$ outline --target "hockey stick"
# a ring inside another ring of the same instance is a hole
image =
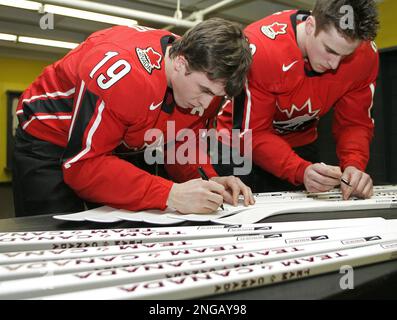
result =
[[[348,227],[349,226],[371,225],[375,223],[382,223],[387,221],[381,218],[365,218],[361,219],[352,219],[296,222],[255,224],[251,225],[207,226],[159,228],[92,230],[70,231],[52,231],[21,233],[6,233],[0,236],[0,252],[20,251],[46,249],[79,249],[89,247],[124,245],[143,243],[173,241],[189,239],[210,238],[248,234],[267,234],[277,232],[287,232],[301,230]]]
[[[299,198],[295,200],[288,200],[284,199],[280,200],[266,200],[256,203],[255,205],[247,207],[240,206],[241,209],[229,215],[219,216],[217,213],[209,215],[199,215],[195,214],[185,215],[168,214],[169,217],[182,220],[197,222],[234,223],[254,223],[273,215],[287,213],[307,212],[305,210],[311,210],[308,212],[320,212],[338,210],[347,211],[365,209],[381,209],[393,207],[397,202],[397,194],[393,193],[392,195],[378,195],[366,200],[357,199],[351,200],[342,200],[341,195],[336,195],[317,198]]]
[[[245,207],[241,206],[237,207],[226,205],[226,211],[220,210],[218,212],[207,215],[198,215],[194,214],[188,215],[182,215],[178,214],[173,210],[168,209],[164,211],[154,210],[135,212],[124,210],[117,210],[106,206],[77,213],[71,214],[57,215],[53,217],[61,220],[74,221],[90,221],[104,223],[117,222],[123,220],[156,224],[160,224],[164,225],[181,223],[180,220],[197,221],[210,221],[216,218],[220,218],[237,213],[240,211],[244,211]],[[261,193],[255,195],[258,205],[263,203],[267,205],[271,202],[298,201],[305,201],[322,198],[328,199],[341,197],[340,189],[334,189],[330,191],[322,193],[309,193],[304,191],[292,192],[283,192]],[[383,186],[374,186],[374,197],[390,194],[397,191],[397,186],[393,185],[387,185]]]
[[[247,289],[282,282],[298,279],[339,270],[344,265],[355,267],[397,259],[397,241],[393,241],[365,247],[327,252],[316,255],[312,255],[262,264],[215,271],[206,273],[135,283],[127,285],[54,295],[38,298],[51,300],[60,299],[101,299],[105,300],[114,299],[186,299],[203,297]]]
[[[386,234],[374,234],[370,237],[351,238],[338,241],[331,241],[324,243],[316,243],[304,245],[273,248],[268,248],[262,244],[259,247],[257,243],[246,244],[245,251],[241,253],[195,259],[175,261],[152,264],[147,264],[121,268],[115,268],[103,270],[53,276],[49,275],[40,277],[3,282],[0,288],[0,299],[23,299],[57,294],[104,287],[113,286],[164,278],[169,278],[184,275],[201,273],[224,269],[267,263],[278,260],[282,260],[317,254],[330,251],[341,250],[374,244],[387,241],[397,241],[397,232]]]
[[[21,251],[0,253],[0,265],[5,264],[25,263],[36,261],[45,261],[61,259],[67,259],[87,257],[133,253],[152,251],[160,251],[175,248],[190,248],[214,244],[212,239],[207,239],[191,241],[188,239],[184,240],[178,240],[166,242],[135,244],[114,246],[112,245],[100,247],[78,247],[73,244],[68,244],[67,248],[60,249],[33,251]],[[378,217],[376,218],[365,218],[332,220],[285,222],[249,225],[234,225],[226,226],[222,225],[189,227],[181,227],[188,232],[193,232],[209,230],[213,232],[216,230],[223,232],[224,229],[231,228],[230,232],[225,232],[225,235],[234,235],[233,230],[241,228],[254,231],[261,228],[269,230],[269,234],[284,232],[289,232],[311,230],[315,230],[367,226],[382,223],[387,223],[394,220],[387,220]],[[64,235],[71,235],[73,231],[59,231],[64,233]],[[92,230],[82,230],[82,234],[90,234]],[[43,232],[39,235],[51,235],[51,232]],[[106,231],[112,234],[112,230],[107,230],[103,230],[106,235]],[[235,237],[232,241],[238,241],[239,237]],[[31,232],[31,236],[36,236],[35,232]],[[217,243],[221,243],[220,238],[217,238]],[[121,230],[126,229],[116,229],[117,233]],[[210,233],[207,238],[212,238]],[[154,231],[154,229],[150,230],[146,229],[146,231]],[[9,236],[16,236],[13,233]],[[23,236],[18,233],[18,237]],[[132,229],[135,230],[143,230],[141,229]]]
[[[148,252],[117,255],[111,255],[96,257],[91,257],[50,261],[45,261],[22,264],[0,265],[0,280],[8,280],[45,275],[49,273],[54,274],[58,274],[80,272],[90,270],[138,265],[145,263],[154,263],[167,261],[171,261],[176,259],[183,260],[208,256],[216,256],[226,254],[226,252],[235,253],[246,251],[243,242],[239,243],[216,244],[216,239],[212,239],[214,245],[196,248],[176,250],[168,250],[156,252]],[[365,231],[370,238],[374,232],[392,232],[396,230],[396,223],[390,223],[386,226],[382,225],[364,228],[349,228],[325,230],[317,231],[296,232],[288,233],[285,239],[275,240],[272,238],[263,239],[261,235],[258,244],[266,246],[273,245],[279,246],[286,245],[296,245],[316,241],[326,241],[339,240],[347,237],[361,237]],[[254,239],[254,237],[248,237],[249,241]],[[242,237],[242,241],[246,240]]]
[[[288,204],[282,205],[280,204],[263,208],[259,207],[255,208],[248,208],[245,212],[239,213],[229,217],[216,219],[211,220],[214,222],[223,224],[242,223],[254,223],[274,215],[289,213],[315,212],[322,213],[320,212],[339,211],[337,212],[360,210],[380,209],[397,208],[397,199],[369,199],[367,200],[356,200],[334,201],[325,201],[319,200],[312,203],[305,202],[307,203],[294,204],[294,207]]]

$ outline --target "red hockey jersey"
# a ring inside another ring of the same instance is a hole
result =
[[[132,150],[142,150],[156,139],[149,136],[149,143],[145,136],[149,129],[157,129],[164,134],[163,141],[168,142],[167,121],[174,121],[176,132],[184,128],[200,129],[205,127],[208,118],[212,118],[218,112],[213,107],[201,112],[181,109],[174,104],[171,91],[167,87],[164,62],[164,56],[167,45],[175,39],[174,35],[168,32],[138,26],[132,28],[119,26],[95,33],[62,59],[46,68],[42,73],[21,96],[17,110],[20,125],[27,132],[37,138],[65,147],[63,170],[65,182],[83,199],[116,207],[132,210],[138,210],[150,208],[165,208],[172,182],[163,178],[151,175],[114,155],[112,151],[122,143]],[[169,167],[172,176],[181,181],[200,177],[194,165],[187,171],[182,170],[178,164]],[[208,176],[217,176],[212,166],[205,166]]]
[[[291,148],[309,144],[317,138],[317,125],[319,119],[334,107],[333,133],[336,140],[338,156],[342,169],[351,164],[361,170],[365,170],[369,157],[369,146],[373,133],[374,124],[371,115],[375,85],[378,69],[378,54],[374,43],[365,42],[350,56],[342,61],[338,69],[321,74],[308,70],[296,40],[296,27],[310,12],[290,10],[269,16],[248,26],[245,30],[253,52],[253,60],[243,98],[235,99],[235,112],[233,121],[232,103],[227,104],[218,120],[218,130],[223,129],[240,128],[244,130],[252,129],[253,161],[267,171],[294,184],[302,184],[305,170],[310,163],[297,155]],[[245,104],[242,108],[236,105],[238,100]]]

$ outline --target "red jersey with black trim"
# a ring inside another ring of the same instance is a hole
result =
[[[173,182],[150,174],[119,158],[112,152],[122,144],[133,150],[142,150],[148,147],[156,148],[174,140],[173,131],[167,132],[167,121],[171,122],[177,134],[181,129],[190,128],[198,132],[218,111],[214,106],[205,110],[186,110],[175,106],[171,91],[167,86],[164,61],[164,57],[167,45],[175,39],[174,35],[165,31],[142,27],[131,27],[118,26],[95,33],[60,60],[44,69],[42,73],[21,96],[17,109],[17,113],[21,127],[32,136],[65,148],[63,167],[64,180],[83,199],[116,207],[134,210],[153,208],[164,209]],[[191,165],[188,171],[182,170],[179,164],[168,166],[169,172],[178,182],[200,177],[196,169],[198,165]],[[211,165],[203,165],[209,177],[217,176]]]
[[[374,125],[371,114],[379,61],[377,50],[374,42],[363,42],[352,55],[344,59],[336,70],[320,74],[310,71],[296,40],[296,25],[305,19],[311,12],[291,10],[271,15],[248,26],[245,31],[250,43],[253,54],[253,60],[244,93],[244,111],[233,118],[232,102],[223,109],[223,113],[218,119],[218,130],[225,129],[230,130],[233,126],[245,130],[252,129],[253,161],[265,170],[294,184],[302,184],[305,170],[311,163],[299,157],[291,148],[309,144],[317,138],[317,126],[319,119],[334,107],[333,133],[336,140],[338,158],[342,169],[351,165],[364,171],[369,158],[369,147],[373,134]],[[235,110],[240,107],[236,105]]]

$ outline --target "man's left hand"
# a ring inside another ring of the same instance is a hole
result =
[[[345,169],[342,175],[342,179],[349,183],[349,186],[342,182],[341,185],[341,189],[344,200],[348,200],[351,196],[355,196],[361,198],[370,198],[373,194],[373,183],[371,177],[366,173],[358,169],[353,166],[349,166],[345,168]]]
[[[227,203],[237,206],[238,202],[239,195],[242,194],[244,198],[244,205],[246,206],[255,204],[255,200],[250,187],[246,185],[238,178],[234,176],[227,176],[223,177],[214,177],[209,179],[216,182],[224,186],[225,190],[223,194],[224,200]]]

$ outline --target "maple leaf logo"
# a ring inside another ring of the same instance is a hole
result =
[[[308,128],[313,126],[319,120],[318,114],[321,110],[313,110],[311,100],[310,98],[299,108],[294,104],[289,108],[280,108],[279,104],[277,107],[280,112],[276,118],[273,122],[273,126],[279,134],[284,134],[307,130]]]
[[[151,74],[155,68],[157,70],[161,69],[161,65],[162,55],[156,51],[151,47],[145,48],[147,49],[136,48],[136,52],[139,59],[142,65],[149,74]]]
[[[272,40],[275,40],[278,34],[279,35],[285,34],[287,33],[286,28],[287,30],[288,25],[283,23],[274,22],[273,24],[266,26],[262,26],[261,29],[262,33]]]
[[[153,50],[151,47],[147,49],[147,55],[152,67],[158,69],[160,69],[160,64],[162,57],[159,53]]]

